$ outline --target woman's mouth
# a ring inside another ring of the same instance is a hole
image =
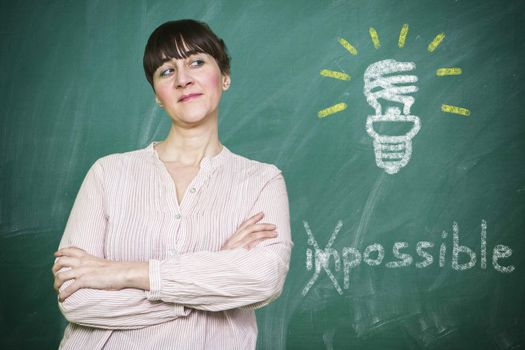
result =
[[[186,102],[194,99],[197,98],[203,94],[200,93],[190,93],[192,94],[187,94],[180,97],[178,101],[179,102]]]

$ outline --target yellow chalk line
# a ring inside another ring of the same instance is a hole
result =
[[[470,116],[471,112],[468,109],[460,107],[450,105],[442,104],[441,109],[441,111],[448,113],[452,113],[464,116]]]
[[[405,44],[405,43],[409,28],[408,24],[404,24],[401,29],[399,38],[398,45],[399,48],[403,48]]]
[[[343,38],[338,38],[338,42],[347,50],[353,55],[355,56],[358,53],[356,48],[351,45],[348,41]]]
[[[373,27],[370,27],[369,29],[369,33],[370,35],[375,48],[378,49],[380,46],[380,44],[377,32]]]
[[[450,68],[441,68],[437,69],[436,74],[438,76],[458,75],[462,74],[462,72],[461,68],[457,67],[454,67]]]
[[[433,52],[440,44],[445,37],[445,33],[441,33],[437,35],[436,36],[433,40],[428,46],[428,48],[427,48],[429,52]]]
[[[345,103],[339,103],[322,110],[321,109],[318,113],[318,117],[321,118],[323,118],[335,113],[339,112],[347,108],[347,104]]]
[[[347,74],[342,72],[335,71],[324,69],[320,71],[320,75],[327,77],[333,78],[346,81],[351,79],[350,75]]]

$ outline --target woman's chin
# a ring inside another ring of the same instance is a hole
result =
[[[189,116],[185,116],[182,118],[178,118],[174,119],[175,124],[180,126],[187,127],[194,127],[206,124],[212,121],[213,117],[212,116],[200,115],[193,115]]]

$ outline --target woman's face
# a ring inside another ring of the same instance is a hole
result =
[[[230,83],[230,77],[222,74],[218,65],[213,57],[205,53],[195,53],[186,58],[168,60],[156,70],[153,76],[153,84],[156,95],[156,99],[160,106],[164,108],[175,124],[187,127],[195,126],[217,117],[218,107],[223,90],[227,90]]]

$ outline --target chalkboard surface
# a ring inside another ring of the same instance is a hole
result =
[[[59,344],[65,323],[57,308],[50,272],[53,257],[79,186],[90,165],[100,156],[141,148],[168,135],[169,119],[156,105],[142,72],[141,59],[147,36],[157,25],[171,19],[194,18],[206,21],[228,43],[232,59],[232,87],[223,98],[220,115],[220,139],[233,151],[253,159],[276,164],[284,172],[289,192],[294,245],[290,272],[281,298],[258,312],[259,349],[516,349],[525,347],[525,120],[524,116],[525,6],[522,1],[407,1],[195,1],[2,1],[0,6],[1,114],[0,260],[2,271],[0,294],[0,348],[5,349],[53,349]]]

